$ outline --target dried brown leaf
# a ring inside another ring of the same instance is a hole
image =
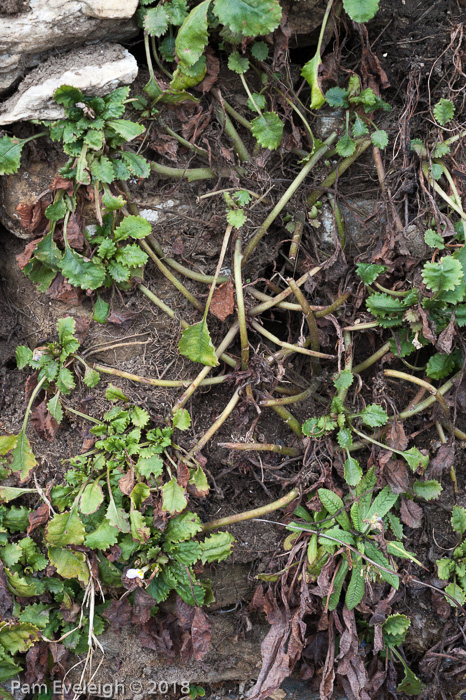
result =
[[[213,50],[209,45],[205,51],[207,60],[206,65],[206,74],[204,78],[194,89],[203,93],[209,92],[213,86],[217,81],[220,69],[220,62]]]
[[[22,271],[26,265],[27,265],[33,254],[38,244],[41,239],[35,239],[29,242],[24,249],[22,253],[21,253],[16,256],[16,262],[18,266]]]
[[[120,489],[125,496],[130,496],[131,493],[134,487],[135,481],[134,472],[134,468],[132,465],[130,469],[124,476],[119,479],[119,485]]]
[[[405,462],[402,460],[393,460],[389,460],[384,469],[384,473],[386,480],[392,491],[396,494],[405,493],[409,487],[409,476]]]
[[[225,321],[228,316],[234,312],[234,299],[233,284],[230,278],[228,281],[216,288],[213,294],[210,310],[213,315],[221,321]]]
[[[416,529],[421,527],[423,515],[423,511],[422,507],[417,504],[413,501],[402,498],[402,501],[400,511],[400,515],[402,522],[411,528]]]
[[[74,187],[74,182],[59,175],[53,181],[49,188],[55,191],[59,189],[63,189],[69,196],[73,195]]]
[[[445,444],[440,446],[434,458],[430,462],[426,474],[426,478],[431,479],[437,479],[442,477],[443,473],[448,470],[454,465],[455,459],[455,444]]]
[[[47,409],[46,400],[44,399],[39,405],[34,408],[31,414],[31,423],[36,433],[42,438],[50,442],[54,440],[58,427],[58,423],[49,412]]]
[[[7,580],[4,571],[4,567],[2,562],[0,560],[0,617],[5,620],[10,620],[13,609],[13,600],[8,588]]]
[[[40,641],[30,648],[26,654],[26,670],[24,680],[27,685],[31,687],[37,684],[41,684],[47,679],[48,673],[48,644],[44,641]]]
[[[84,294],[83,290],[73,286],[59,273],[54,279],[50,286],[45,293],[49,297],[70,306],[78,306],[82,301]]]
[[[149,621],[151,608],[154,607],[154,598],[142,588],[137,588],[134,593],[134,600],[131,620],[133,624],[139,625],[143,625]]]
[[[193,651],[193,656],[196,661],[201,661],[209,651],[211,639],[211,625],[206,614],[202,610],[200,607],[196,606],[191,629],[191,636]]]
[[[441,333],[438,338],[436,345],[436,349],[440,352],[450,354],[452,349],[453,342],[456,334],[455,325],[455,320],[454,315],[448,325]]]
[[[45,524],[49,520],[50,509],[47,503],[44,502],[36,509],[28,515],[29,525],[27,529],[27,533],[28,535],[35,529],[41,525]]]
[[[407,450],[409,440],[406,436],[404,428],[402,422],[394,421],[387,435],[387,442],[388,446],[392,448],[401,451]]]
[[[127,597],[125,597],[118,600],[113,600],[108,608],[103,612],[103,616],[109,620],[111,627],[115,630],[119,630],[126,625],[130,623],[132,614],[132,608]]]

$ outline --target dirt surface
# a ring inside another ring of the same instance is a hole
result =
[[[27,12],[29,8],[29,0],[3,0],[0,9],[0,16],[11,16],[21,14]]]

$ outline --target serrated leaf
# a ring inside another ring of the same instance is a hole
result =
[[[301,76],[307,81],[311,88],[311,98],[310,109],[319,109],[324,105],[326,100],[321,88],[321,82],[319,78],[319,67],[322,62],[320,54],[318,52],[313,58],[304,65],[301,72]]]
[[[408,450],[406,450],[401,454],[406,460],[413,471],[416,471],[419,467],[425,470],[429,463],[429,455],[423,455],[417,447],[413,447]]]
[[[61,367],[58,375],[57,382],[57,387],[59,391],[65,394],[69,394],[74,387],[75,389],[75,383],[73,375],[71,371],[67,368]]]
[[[82,93],[78,88],[68,85],[62,85],[55,91],[54,95],[54,99],[57,103],[62,105],[66,108],[73,107],[77,102],[81,102],[85,99]]]
[[[455,112],[455,108],[453,104],[450,100],[442,98],[435,105],[433,110],[434,116],[438,124],[444,126],[453,119]]]
[[[369,129],[365,122],[356,114],[354,122],[352,126],[352,134],[354,138],[359,138],[369,133]]]
[[[183,511],[187,504],[187,500],[184,493],[184,489],[177,483],[176,478],[172,477],[162,488],[162,495],[163,499],[162,504],[162,510],[175,514]]]
[[[123,533],[129,533],[130,531],[129,516],[122,507],[117,507],[112,497],[108,506],[106,513],[106,518],[112,527]]]
[[[206,366],[216,366],[219,364],[206,322],[203,319],[201,322],[194,324],[183,330],[179,345],[179,350],[181,354],[194,362],[198,362]]]
[[[33,357],[33,353],[31,349],[25,346],[17,346],[15,352],[15,356],[18,369],[22,369],[29,364]]]
[[[141,178],[147,178],[150,174],[150,165],[144,157],[135,153],[128,151],[123,151],[119,153],[122,160],[127,169],[134,177]],[[123,173],[117,172],[115,169],[115,179],[127,179],[127,177],[122,177]],[[117,162],[119,161],[114,161],[114,167]]]
[[[93,369],[87,366],[83,379],[84,384],[90,388],[94,388],[100,380],[100,374]]]
[[[458,363],[455,354],[435,353],[429,360],[427,364],[426,372],[428,376],[434,379],[440,379],[449,376],[456,368]]]
[[[138,427],[143,428],[148,424],[149,420],[149,414],[143,409],[138,406],[134,406],[131,415],[131,420],[133,424]]]
[[[201,554],[202,563],[218,561],[222,561],[228,557],[231,553],[232,547],[235,540],[231,534],[227,532],[219,532],[208,537],[202,542],[200,542]]]
[[[7,136],[3,136],[0,140],[0,175],[8,175],[16,173],[20,166],[21,154],[24,142],[15,138],[11,138]]]
[[[85,261],[83,257],[70,248],[67,248],[64,256],[60,264],[60,268],[63,275],[72,285],[81,289],[89,289],[94,290],[99,288],[104,284],[106,276],[105,270],[91,261]]]
[[[388,136],[385,130],[378,130],[373,132],[371,136],[371,140],[374,146],[380,149],[385,149],[388,144]]]
[[[356,265],[356,271],[358,275],[365,284],[370,285],[377,279],[377,277],[388,269],[386,266],[374,264],[360,263]]]
[[[99,323],[105,323],[106,320],[110,311],[110,304],[106,302],[97,294],[97,299],[94,306],[93,320]]]
[[[340,109],[346,109],[349,107],[348,98],[348,90],[338,87],[333,87],[328,90],[325,94],[325,98],[329,106]]]
[[[410,620],[407,616],[400,614],[395,614],[393,615],[389,615],[384,623],[383,622],[382,629],[383,639],[386,645],[399,646],[405,641],[406,634],[411,624]]]
[[[206,476],[202,468],[198,466],[188,483],[194,487],[194,493],[197,497],[202,498],[206,496],[209,492],[210,488],[208,484]]]
[[[138,461],[136,465],[136,469],[140,475],[147,479],[151,476],[156,477],[160,476],[163,472],[163,460],[159,454],[155,454],[147,457],[140,456]]]
[[[436,248],[440,250],[444,249],[445,245],[444,240],[442,236],[432,229],[427,229],[424,235],[424,240],[427,245],[433,248]]]
[[[406,666],[404,666],[404,677],[401,683],[397,687],[397,691],[402,692],[408,695],[417,695],[421,694],[425,687],[418,677]]]
[[[50,612],[49,606],[43,603],[36,603],[26,606],[19,616],[20,622],[31,624],[43,631],[47,626],[49,624]]]
[[[333,379],[333,383],[338,392],[342,390],[347,389],[353,384],[354,378],[353,373],[349,370],[342,370],[339,375],[334,375]]]
[[[438,498],[443,489],[440,483],[436,480],[428,480],[426,481],[415,481],[413,485],[413,489],[417,497],[422,498],[428,501]]]
[[[435,158],[442,158],[450,153],[450,147],[447,143],[439,142],[435,147],[432,152],[432,157]]]
[[[88,131],[84,137],[83,141],[90,149],[98,151],[103,148],[103,134],[101,130],[93,129]]]
[[[114,385],[110,383],[107,388],[105,398],[110,401],[115,401],[120,400],[125,401],[129,401],[129,398],[123,393],[121,389]]]
[[[191,418],[189,412],[185,409],[180,408],[174,413],[173,418],[173,427],[183,431],[187,430],[191,425]]]
[[[463,278],[463,273],[462,266],[459,260],[455,259],[451,256],[446,256],[437,263],[426,263],[423,268],[422,275],[423,280],[426,286],[433,291],[450,291],[454,289],[458,286]]]
[[[393,493],[388,485],[381,490],[374,500],[365,519],[369,521],[384,517],[394,504],[398,498],[398,495]]]
[[[60,547],[49,547],[48,554],[51,564],[57,569],[57,573],[64,578],[69,579],[76,579],[87,585],[89,578],[89,569],[86,562],[85,553],[73,551]]]
[[[369,311],[374,315],[383,317],[400,312],[404,312],[405,308],[402,301],[398,298],[395,298],[387,294],[381,293],[376,293],[367,298],[366,305]]]
[[[338,141],[336,147],[337,153],[342,157],[348,157],[353,155],[356,149],[356,142],[350,137],[349,133],[345,133]]]
[[[119,226],[115,230],[114,235],[114,239],[116,242],[124,240],[128,238],[142,239],[151,233],[151,223],[141,216],[130,215],[124,217]]]
[[[246,215],[243,209],[233,209],[228,211],[227,216],[227,222],[232,226],[237,229],[239,229],[246,223],[247,219]]]
[[[80,509],[82,513],[88,515],[97,511],[104,499],[104,495],[102,489],[96,480],[85,487],[80,500]]]
[[[71,511],[60,514],[56,514],[48,523],[46,529],[46,540],[48,544],[56,546],[65,546],[71,544],[79,545],[83,544],[85,536],[85,529],[75,507]]]
[[[250,110],[257,113],[257,110],[263,111],[267,105],[265,97],[261,94],[257,93],[252,93],[253,102],[249,96],[247,103]],[[241,202],[235,195],[235,199],[241,207],[249,202]]]
[[[356,486],[360,481],[362,477],[363,473],[361,468],[357,460],[351,457],[348,457],[344,464],[344,476],[346,483],[350,486]]]
[[[60,392],[58,391],[53,398],[50,399],[47,403],[47,408],[49,412],[57,422],[57,423],[61,423],[63,417],[63,413],[60,401]]]
[[[466,509],[462,507],[455,505],[452,511],[451,523],[454,530],[462,536],[466,530]]]
[[[12,624],[6,625],[0,629],[0,646],[14,656],[17,653],[24,653],[36,642],[40,640],[40,634],[38,628],[32,624],[23,623]]]
[[[349,531],[351,530],[351,526],[349,518],[344,508],[344,504],[341,498],[336,494],[330,490],[321,488],[318,492],[319,499],[330,515],[335,515],[336,520],[344,530]]]
[[[377,564],[382,567],[393,569],[389,562],[381,552],[370,542],[365,542],[364,546],[365,548],[364,553]],[[390,584],[397,590],[399,589],[400,579],[395,573],[390,573],[381,569],[377,570],[383,580]]]
[[[108,190],[103,193],[102,199],[102,203],[105,208],[109,211],[114,211],[119,209],[126,205],[126,201],[122,195],[114,196]]]
[[[359,23],[367,22],[373,18],[379,9],[379,0],[343,0],[343,7],[352,20]]]
[[[251,53],[253,57],[260,61],[265,61],[267,58],[269,53],[269,49],[266,43],[262,41],[258,41],[260,42],[255,42],[251,48]]]
[[[362,570],[361,559],[359,558],[358,562],[353,564],[353,568],[350,581],[347,590],[345,598],[346,607],[350,610],[354,609],[361,601],[364,595],[365,584],[363,575],[362,574]]]
[[[145,127],[138,123],[133,122],[129,120],[123,119],[116,120],[111,120],[107,121],[106,126],[114,130],[117,134],[123,138],[128,142],[136,138],[141,135],[145,131]]]
[[[115,282],[120,283],[128,281],[131,275],[130,269],[123,264],[118,262],[115,260],[111,260],[109,264],[107,269],[109,274]]]
[[[176,53],[182,64],[189,66],[193,66],[201,56],[208,41],[207,20],[207,13],[212,0],[205,0],[192,9],[186,18],[178,31],[175,43]]]
[[[441,560],[436,560],[436,564],[438,569],[438,577],[443,580],[449,580],[450,576],[455,569],[455,564],[454,560],[450,559],[439,559]]]
[[[199,516],[197,514],[188,511],[180,514],[168,521],[168,525],[164,533],[164,539],[170,542],[179,542],[190,539],[203,529]]]
[[[228,59],[228,68],[238,74],[246,73],[250,66],[248,58],[241,56],[238,51],[234,51],[236,52],[231,53]]]
[[[115,178],[115,175],[112,162],[107,156],[102,156],[98,158],[95,158],[91,163],[89,167],[91,173],[95,179],[108,184],[112,183]]]
[[[175,38],[168,36],[162,40],[160,44],[159,49],[161,55],[164,60],[171,63],[175,61]],[[184,21],[185,16],[182,20]]]
[[[388,420],[388,416],[384,409],[376,404],[369,404],[359,415],[365,424],[371,427],[378,427],[382,426],[386,424]]]
[[[85,545],[90,548],[104,551],[116,544],[118,540],[119,532],[116,528],[112,526],[106,518],[105,518],[94,531],[86,534]]]
[[[263,148],[267,148],[271,150],[277,149],[281,143],[284,125],[278,115],[274,112],[264,112],[262,115],[257,117],[251,121],[251,131],[257,141]]]
[[[15,445],[11,451],[12,459],[13,457],[11,464],[9,465],[12,471],[21,471],[20,478],[22,482],[26,480],[30,473],[37,463],[28,439],[23,429],[18,435]]]
[[[169,24],[169,19],[166,11],[164,5],[158,5],[157,7],[148,9],[144,14],[143,25],[144,30],[151,36],[159,37],[167,32]]]
[[[273,31],[279,26],[282,14],[282,10],[277,0],[214,0],[213,12],[223,25],[227,26],[233,33],[245,37],[255,37],[261,35],[265,35]]]

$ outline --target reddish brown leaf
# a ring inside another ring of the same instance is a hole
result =
[[[127,597],[125,597],[118,600],[113,600],[108,608],[103,612],[103,616],[109,620],[111,626],[114,630],[118,630],[131,622],[132,608]]]
[[[68,222],[67,231],[67,237],[69,245],[73,248],[78,250],[82,250],[84,246],[85,240],[83,230],[83,223],[77,215],[73,213],[69,218]]]
[[[151,618],[143,627],[140,632],[138,638],[141,646],[151,649],[165,658],[170,659],[177,657],[177,651],[174,646],[173,640],[168,629],[164,627],[161,621]]]
[[[400,515],[402,522],[411,528],[416,529],[421,527],[423,515],[423,511],[422,507],[417,504],[413,501],[402,498],[402,501],[400,511]]]
[[[48,645],[45,641],[40,641],[30,648],[26,654],[26,670],[24,679],[26,684],[32,687],[35,684],[42,684],[46,679],[48,675]]]
[[[149,621],[151,608],[154,607],[154,598],[142,588],[137,588],[134,593],[134,600],[131,620],[133,624],[142,625]]]
[[[451,354],[452,347],[456,332],[455,329],[455,320],[454,315],[446,328],[440,334],[436,344],[436,349],[440,352],[447,354]]]
[[[437,339],[437,337],[431,328],[428,316],[425,310],[419,305],[417,309],[421,317],[422,323],[422,332],[425,338],[435,344]]]
[[[190,476],[190,471],[186,464],[179,462],[177,469],[177,484],[186,489]]]
[[[18,266],[22,271],[26,265],[27,265],[33,254],[38,244],[41,239],[36,239],[29,242],[24,249],[22,253],[21,253],[16,256],[16,261]]]
[[[440,617],[444,619],[448,619],[450,617],[452,608],[443,594],[439,591],[431,591],[432,607],[436,614]]]
[[[328,635],[328,649],[326,658],[322,673],[322,677],[319,690],[321,700],[331,700],[333,694],[335,675],[334,666],[335,644],[335,639],[334,641],[335,633],[334,626],[331,621],[329,628]]]
[[[204,78],[194,89],[203,93],[209,92],[213,86],[217,81],[220,68],[220,62],[213,50],[209,45],[206,51],[207,64],[206,62],[206,74]]]
[[[123,494],[130,496],[135,484],[134,469],[132,465],[130,469],[124,476],[119,479],[119,487]]]
[[[81,302],[84,294],[83,290],[73,286],[59,273],[55,278],[46,292],[47,296],[53,299],[58,300],[67,305],[72,306],[78,306]]]
[[[50,202],[43,199],[32,204],[28,204],[24,202],[17,205],[16,210],[17,213],[20,218],[22,227],[28,232],[32,234],[33,233],[41,232],[47,228],[49,222],[44,213]]]
[[[405,493],[409,487],[409,476],[405,462],[401,460],[389,460],[384,469],[384,473],[386,480],[392,491],[396,494]]]
[[[154,138],[150,142],[150,147],[159,154],[175,162],[179,160],[178,150],[179,148],[179,142],[170,136],[156,132]]]
[[[50,442],[54,440],[58,427],[58,423],[48,411],[45,398],[39,405],[34,408],[31,414],[31,423],[36,433],[42,438]]]
[[[130,310],[121,310],[117,311],[111,310],[109,315],[107,318],[107,323],[111,323],[115,325],[120,325],[126,327],[130,326],[136,317],[137,317],[138,313]]]
[[[59,175],[53,181],[50,188],[55,191],[59,189],[63,189],[69,196],[73,195],[74,187],[74,181],[66,179]]]
[[[199,106],[196,112],[190,116],[186,115],[186,118],[181,118],[181,110],[176,111],[178,116],[183,122],[182,129],[182,134],[184,138],[194,144],[198,138],[205,130],[209,124],[211,115],[212,105],[207,109]],[[184,109],[192,109],[192,103],[187,103],[184,107]]]
[[[388,446],[392,448],[400,451],[404,451],[408,446],[408,439],[406,436],[402,422],[394,421],[387,436],[387,442]]]
[[[27,529],[27,533],[28,535],[35,529],[41,525],[45,524],[49,518],[50,509],[47,503],[44,502],[36,509],[28,515],[29,525]]]
[[[435,457],[430,462],[425,476],[429,479],[440,478],[446,470],[448,470],[454,465],[455,459],[455,444],[446,444],[440,446]]]
[[[81,345],[82,344],[87,335],[91,321],[91,317],[83,316],[75,316],[75,334]]]
[[[114,545],[109,548],[108,552],[109,552],[106,556],[106,557],[110,562],[114,562],[119,560],[122,554],[122,549],[118,545]]]
[[[81,609],[80,605],[71,599],[65,598],[61,604],[59,610],[65,621],[70,622],[74,622],[78,619]]]
[[[221,321],[225,321],[228,316],[234,312],[234,299],[233,284],[230,278],[229,280],[215,289],[210,306],[211,313]]]
[[[362,51],[361,70],[364,84],[373,89],[374,93],[380,96],[380,88],[385,89],[391,86],[387,75],[382,67],[378,58],[372,51],[368,35],[368,30],[364,24],[352,23],[359,32],[362,46]]]
[[[288,50],[289,42],[292,33],[288,23],[286,14],[282,13],[282,20],[279,28],[274,32],[273,51],[273,61],[272,66],[274,71],[281,73],[289,60]]]
[[[184,245],[183,240],[181,236],[177,236],[173,242],[172,247],[172,251],[173,255],[182,255],[184,251]]]
[[[211,626],[207,616],[200,607],[196,607],[191,629],[191,633],[193,652],[193,656],[196,661],[201,661],[209,651],[211,638]]]
[[[4,567],[2,562],[0,560],[0,615],[2,619],[6,620],[11,618],[11,614],[13,609],[13,600],[8,588],[7,580],[4,571]]]

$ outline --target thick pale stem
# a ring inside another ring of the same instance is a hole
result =
[[[273,444],[261,443],[218,443],[218,446],[228,449],[232,449],[240,451],[265,451],[272,452],[287,456],[299,456],[303,452],[295,448]]]
[[[239,389],[235,392],[225,408],[217,419],[205,434],[200,438],[187,455],[188,459],[195,457],[195,454],[200,451],[223,424],[233,411],[239,401],[240,397]]]
[[[34,389],[29,400],[26,410],[22,428],[21,432],[25,433],[26,428],[30,412],[37,396],[46,380],[46,377],[43,377],[38,383]]]
[[[259,405],[263,407],[267,406],[271,407],[276,406],[281,406],[300,402],[312,396],[316,388],[315,385],[312,385],[305,390],[305,391],[279,399],[266,399],[259,402]]]
[[[277,510],[285,507],[295,500],[299,495],[298,489],[294,489],[278,500],[264,506],[254,509],[208,522],[203,525],[202,531],[205,532],[248,520],[255,518],[261,517]]]
[[[428,382],[417,377],[395,370],[384,370],[384,376],[402,379],[408,381],[424,388],[431,393],[434,398],[438,401],[447,417],[449,414],[449,408],[440,390],[436,388]]]
[[[389,352],[390,348],[390,340],[377,351],[364,361],[357,365],[352,369],[353,373],[357,374],[363,371],[374,364],[376,362],[382,357]]]
[[[329,359],[335,359],[335,356],[324,353],[314,351],[301,346],[295,345],[282,341],[276,336],[265,329],[257,321],[251,320],[251,326],[262,335],[276,344],[284,348],[293,352],[297,352],[303,354],[316,358]]]
[[[315,352],[320,352],[320,348],[319,333],[314,314],[306,298],[293,279],[289,279],[288,283],[300,305],[307,321],[311,342],[310,347]],[[315,375],[320,376],[321,372],[320,362],[316,359],[311,359],[311,365]]]
[[[302,438],[302,432],[301,425],[297,419],[282,405],[274,405],[270,407],[285,421],[285,422],[298,437]]]
[[[218,118],[223,127],[225,132],[233,143],[234,150],[237,154],[240,161],[243,162],[250,162],[251,157],[241,138],[227,114],[223,111],[221,106],[219,105],[217,112]]]
[[[93,366],[95,370],[104,374],[116,376],[147,385],[172,388],[186,387],[190,385],[191,380],[169,380],[149,378],[144,377],[120,370],[114,368],[110,368],[103,365],[97,364]],[[227,376],[219,376],[206,379],[198,383],[204,386],[207,386],[220,384],[226,381]]]
[[[242,281],[241,268],[242,259],[241,250],[241,242],[239,237],[238,237],[235,244],[234,261],[234,276],[236,292],[237,308],[237,313],[240,332],[241,348],[241,367],[243,371],[247,370],[249,365],[249,347],[244,302]]]
[[[265,311],[283,301],[292,294],[291,288],[288,288],[278,294],[273,298],[258,305],[249,310],[248,311],[248,316],[252,317],[260,315]],[[315,267],[300,277],[295,283],[298,287],[302,286],[306,282],[308,278],[317,274],[321,269],[321,267]]]

